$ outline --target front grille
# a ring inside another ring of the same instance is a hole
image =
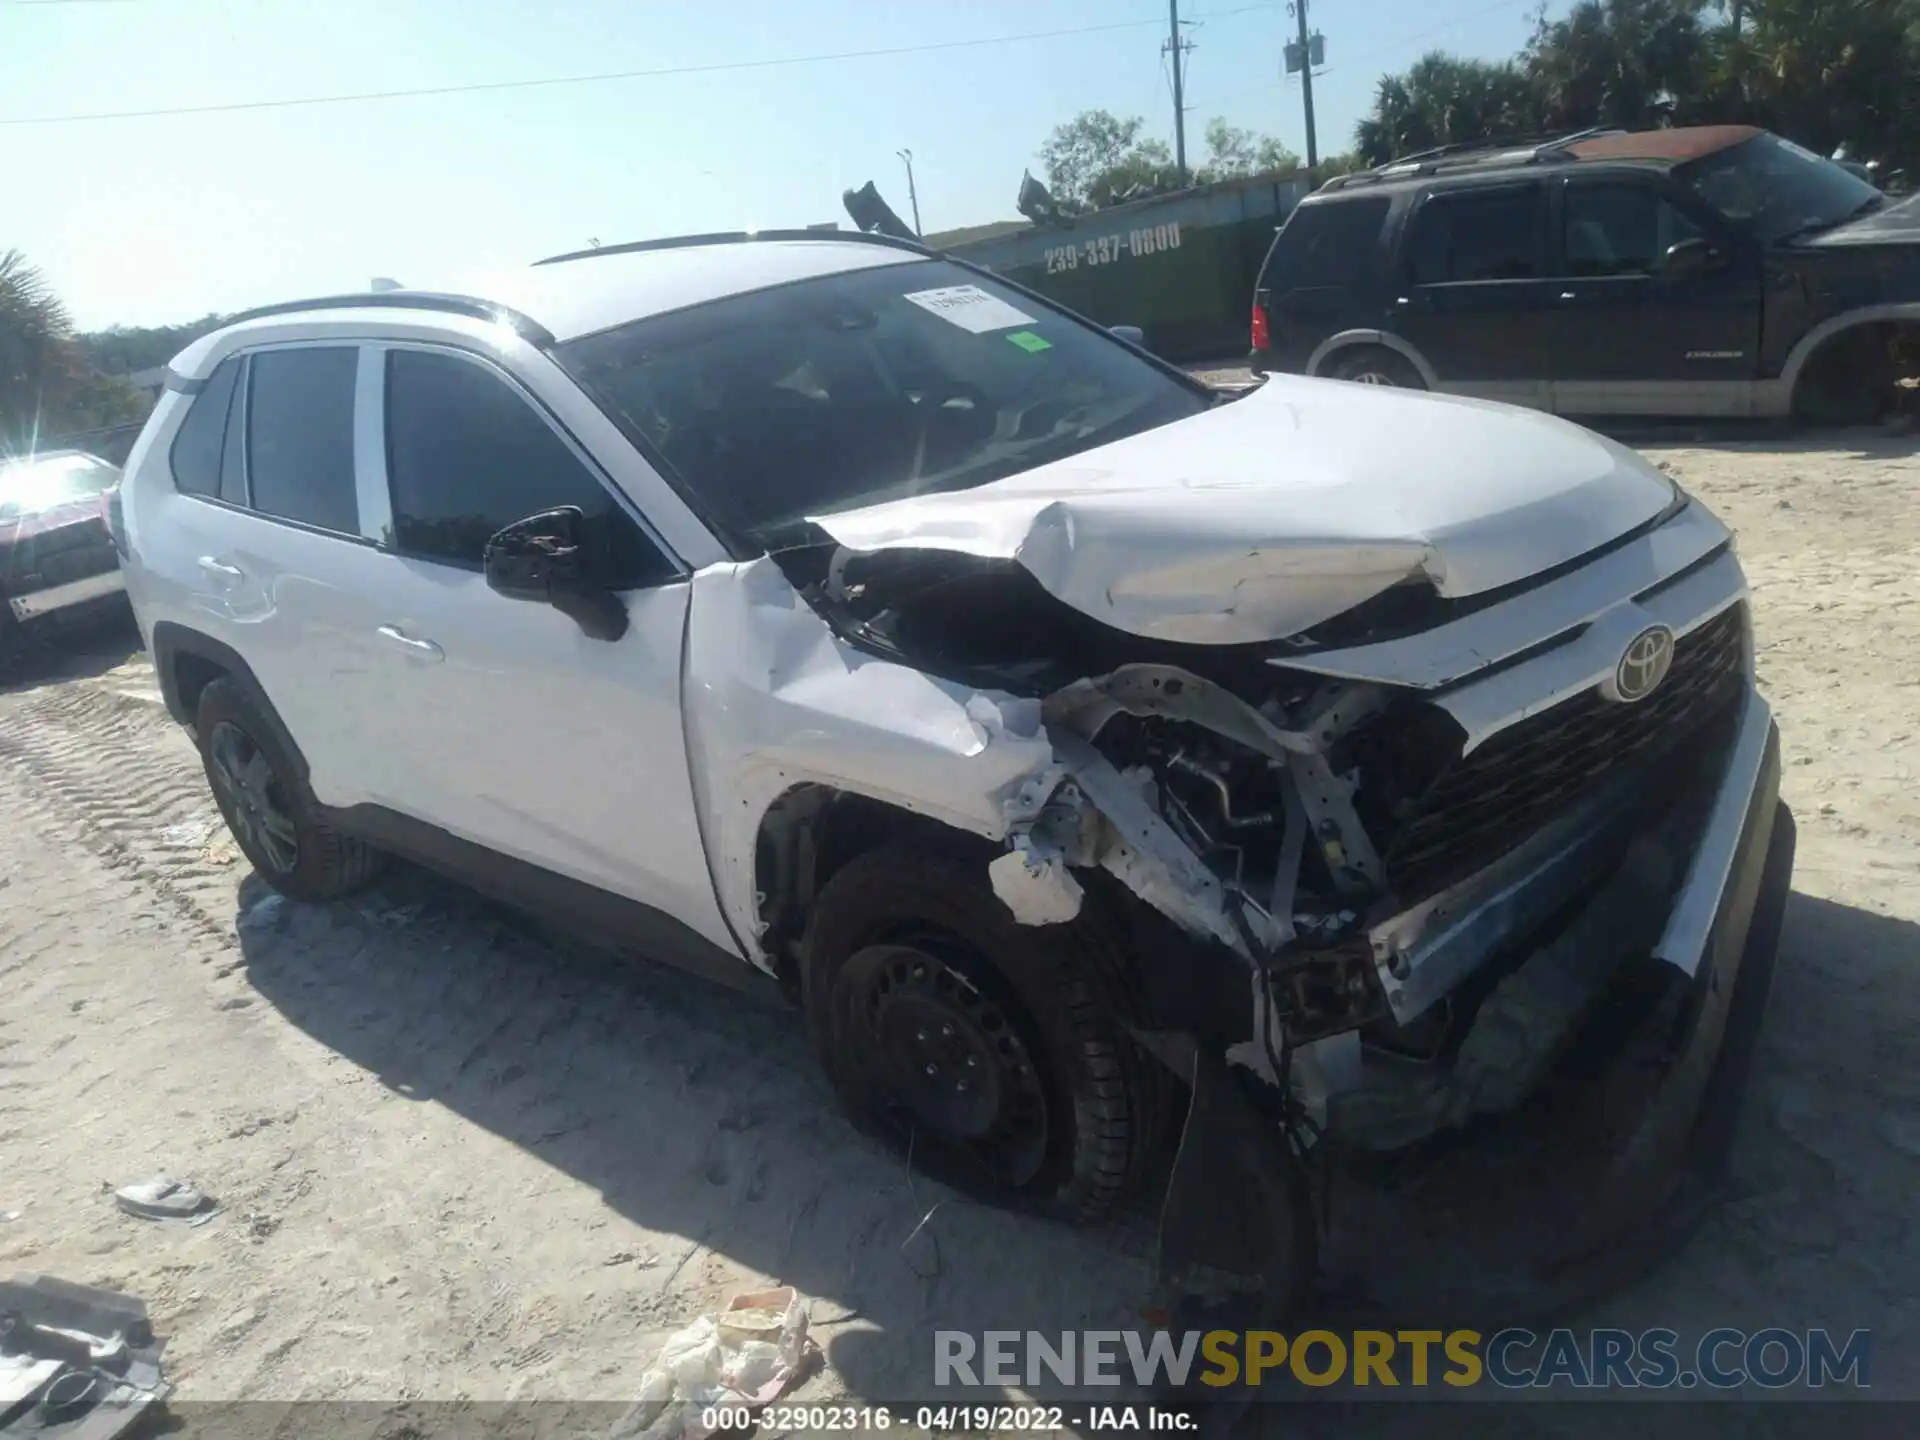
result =
[[[95,518],[81,524],[70,525],[19,540],[0,554],[0,580],[9,594],[22,594],[50,588],[93,577],[117,568],[118,556],[103,523]]]
[[[1427,894],[1494,860],[1545,824],[1595,794],[1608,778],[1669,751],[1721,714],[1739,692],[1746,618],[1744,604],[1737,604],[1678,641],[1669,674],[1651,696],[1635,705],[1612,703],[1591,689],[1496,734],[1474,751],[1443,766],[1394,833],[1383,858],[1394,892],[1404,899]]]

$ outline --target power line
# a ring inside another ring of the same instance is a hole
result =
[[[799,56],[563,76],[253,101],[46,116],[0,117],[0,126],[22,126],[154,118],[354,103],[422,97],[440,96],[754,70],[967,49],[1110,32],[1165,24],[1161,19],[1109,23],[1011,35]],[[1274,8],[1271,0],[1264,4],[1249,5],[1203,17],[1220,19]]]

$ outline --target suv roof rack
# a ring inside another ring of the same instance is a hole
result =
[[[313,311],[356,308],[427,310],[455,314],[506,325],[532,343],[544,348],[556,343],[551,333],[529,317],[500,304],[470,296],[403,289],[316,297],[258,307],[227,316],[224,326],[256,319]]]
[[[1330,179],[1323,187],[1324,191],[1404,179],[1484,165],[1518,165],[1566,160],[1571,146],[1586,139],[1628,133],[1616,127],[1593,127],[1560,135],[1509,137],[1447,144],[1396,158],[1368,170]]]
[[[603,256],[708,245],[747,243],[758,241],[842,241],[880,245],[926,255],[938,253],[920,242],[881,234],[877,232],[791,229],[787,228],[688,235],[609,245],[547,257],[535,264],[544,265],[576,261]]]

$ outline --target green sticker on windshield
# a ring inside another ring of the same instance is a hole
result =
[[[1008,342],[1030,353],[1037,353],[1052,348],[1049,341],[1031,331],[1017,331],[1007,335]]]

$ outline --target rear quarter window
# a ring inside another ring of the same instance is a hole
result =
[[[213,496],[220,492],[222,460],[230,413],[242,362],[237,356],[222,361],[193,400],[170,449],[169,460],[176,488],[186,494]]]
[[[1338,202],[1304,205],[1296,209],[1275,240],[1262,272],[1261,287],[1274,291],[1328,288],[1369,289],[1378,268],[1379,240],[1391,205],[1388,197],[1369,197]]]

